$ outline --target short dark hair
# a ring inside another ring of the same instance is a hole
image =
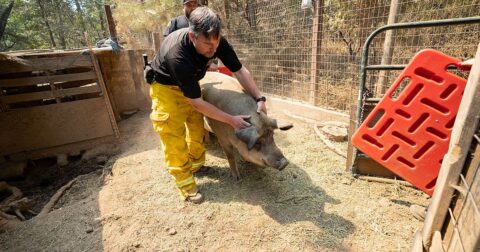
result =
[[[181,0],[181,4],[184,5],[188,3],[189,2],[194,1],[198,3],[196,4],[200,4],[200,1],[198,0]]]
[[[219,16],[207,7],[199,7],[192,11],[189,18],[190,24],[189,29],[197,38],[201,33],[207,38],[213,35],[216,39],[219,36],[221,28],[221,21]]]

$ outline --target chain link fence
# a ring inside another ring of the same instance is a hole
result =
[[[380,27],[387,24],[390,16],[390,22],[408,22],[477,16],[480,8],[480,0],[449,1],[395,0],[338,1],[330,0],[312,1],[317,8],[302,9],[300,0],[281,0],[275,1],[253,0],[237,0],[235,1],[210,1],[210,6],[222,16],[224,25],[224,33],[244,64],[253,74],[257,84],[264,92],[287,99],[298,100],[328,108],[345,111],[356,101],[359,79],[360,63],[363,43],[370,33]],[[392,33],[388,48],[384,50],[385,33],[377,37],[370,47],[369,64],[380,64],[387,50],[391,50],[391,60],[385,58],[383,63],[396,64],[405,64],[421,49],[432,48],[461,59],[473,57],[480,38],[480,24],[401,30]],[[379,98],[397,76],[400,71],[376,72],[367,75],[367,88]]]

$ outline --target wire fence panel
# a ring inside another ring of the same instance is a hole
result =
[[[476,16],[480,7],[480,0],[450,1],[429,1],[415,0],[409,1],[383,0],[349,1],[319,0],[312,2],[318,9],[301,9],[301,1],[293,0],[264,1],[260,0],[246,0],[228,1],[211,1],[211,7],[221,14],[224,24],[224,33],[234,47],[245,66],[252,72],[257,83],[264,92],[286,98],[308,102],[320,106],[340,110],[347,110],[356,99],[362,46],[365,40],[372,31],[388,23],[389,15],[396,22],[410,22]],[[370,47],[369,64],[379,64],[383,62],[390,64],[406,64],[420,49],[433,48],[460,59],[466,59],[474,55],[480,36],[480,25],[461,25],[455,26],[401,30],[391,33],[391,43],[385,46],[385,33],[375,39]],[[399,73],[398,71],[376,72],[370,72],[367,81],[367,88],[380,98]],[[391,50],[391,60],[385,59],[386,50]],[[396,4],[397,8],[392,10],[391,3]]]

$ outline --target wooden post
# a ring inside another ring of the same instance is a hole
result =
[[[102,95],[104,99],[108,115],[109,115],[111,125],[116,138],[118,139],[120,138],[120,134],[118,126],[116,122],[115,117],[111,103],[109,97],[105,82],[104,81],[100,67],[96,57],[95,56],[91,45],[89,42],[87,33],[85,32],[84,34],[86,42],[88,46],[89,51],[89,55],[91,59],[97,77],[98,83],[102,91]]]
[[[394,42],[393,37],[395,36],[396,30],[387,30],[386,32],[384,44],[383,49],[383,55],[381,61],[381,65],[386,65],[391,64],[394,47]],[[386,87],[386,71],[382,69],[379,73],[379,78],[376,84],[375,93],[375,97],[381,97],[385,93]],[[398,10],[398,0],[391,0],[388,21],[387,25],[393,24],[397,22]]]
[[[313,105],[317,104],[316,103],[316,95],[318,88],[318,84],[319,76],[317,71],[321,58],[320,54],[321,48],[322,34],[323,12],[324,0],[316,0],[314,4],[314,11],[312,33],[312,52],[311,73],[311,77],[309,102]]]
[[[432,243],[432,238],[435,232],[441,229],[444,222],[455,190],[451,185],[457,185],[459,178],[461,172],[472,141],[472,137],[477,129],[480,116],[480,44],[479,44],[463,96],[458,112],[452,132],[448,151],[444,158],[437,180],[433,196],[427,212],[422,232],[424,248],[428,250]]]
[[[113,17],[111,10],[110,5],[104,5],[105,12],[107,19],[108,26],[110,35],[110,37],[114,42],[118,44],[117,34],[115,25]]]
[[[157,32],[153,32],[152,35],[152,40],[154,55],[157,53],[160,48],[162,40],[163,40],[162,34]]]
[[[61,103],[61,99],[56,95],[56,91],[58,90],[53,82],[49,82],[50,88],[54,97],[55,97],[56,103]]]
[[[0,100],[0,112],[6,112],[8,109],[8,105],[3,103],[1,100],[1,99]],[[3,94],[3,90],[0,86],[0,98],[1,98],[1,97]]]
[[[356,127],[356,115],[357,105],[351,104],[350,110],[349,113],[350,117],[349,118],[348,137],[347,155],[346,162],[346,171],[352,171],[354,159],[354,148],[352,144],[351,143],[351,138],[355,131]]]

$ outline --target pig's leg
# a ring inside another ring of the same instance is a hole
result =
[[[237,181],[241,180],[240,179],[240,175],[236,163],[234,152],[234,149],[232,145],[223,141],[221,141],[219,140],[220,145],[222,148],[227,157],[228,162],[231,170],[231,174],[233,178]]]

